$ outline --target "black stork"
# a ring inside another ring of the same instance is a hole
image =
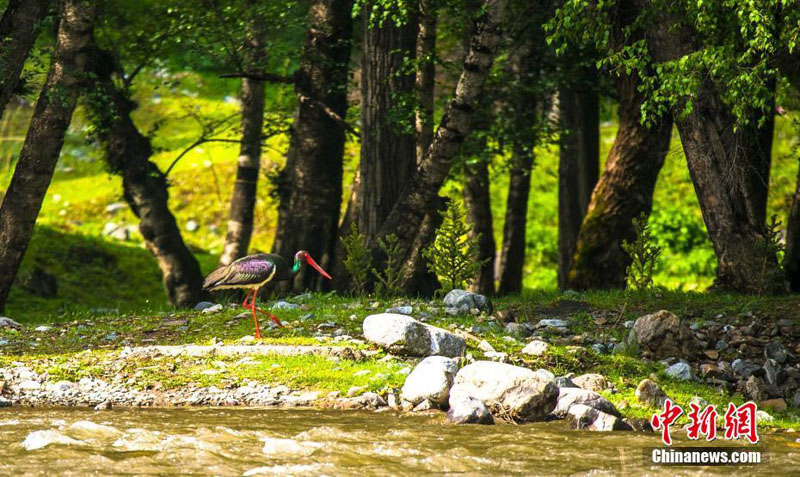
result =
[[[225,289],[249,289],[241,306],[251,310],[256,328],[256,338],[261,338],[256,312],[262,313],[270,317],[279,327],[283,326],[276,316],[260,309],[255,306],[259,289],[271,281],[284,281],[293,279],[299,272],[305,262],[326,278],[331,279],[330,275],[321,268],[305,250],[299,250],[294,257],[294,264],[291,268],[283,257],[275,254],[262,253],[246,256],[214,271],[205,278],[203,288],[210,291]]]

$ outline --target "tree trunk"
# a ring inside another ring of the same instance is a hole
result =
[[[361,155],[359,168],[360,179],[352,207],[352,217],[359,231],[373,240],[414,171],[416,160],[416,147],[414,133],[400,130],[404,125],[397,123],[401,95],[415,94],[415,75],[399,75],[404,66],[404,57],[413,59],[415,55],[417,31],[416,15],[399,27],[391,20],[386,20],[382,26],[374,25],[369,16],[378,3],[371,1],[366,3],[362,16],[363,40],[361,70]]]
[[[615,141],[607,159],[604,172],[594,191],[589,208],[578,236],[577,249],[569,276],[568,286],[575,289],[610,288],[625,288],[626,268],[631,260],[621,247],[623,240],[633,241],[635,237],[632,221],[641,214],[650,214],[656,181],[668,151],[673,121],[666,119],[649,128],[642,125],[640,110],[644,96],[638,90],[639,82],[636,75],[622,75],[617,81],[619,97],[619,127]]]
[[[417,168],[377,235],[382,238],[392,234],[397,235],[403,254],[407,256],[426,215],[435,212],[439,190],[450,170],[452,164],[472,126],[471,121],[478,96],[482,93],[484,84],[494,59],[496,50],[500,40],[507,0],[486,0],[470,43],[470,49],[464,61],[464,66],[453,96],[446,109],[426,155]],[[383,254],[373,243],[372,252],[374,263],[383,263]]]
[[[562,86],[559,90],[559,111],[561,131],[559,159],[559,227],[558,286],[563,289],[568,286],[568,276],[576,246],[581,224],[588,207],[592,191],[597,181],[599,173],[599,104],[597,92],[592,90],[579,90]],[[595,80],[597,72],[588,67],[585,74]]]
[[[467,210],[467,220],[472,226],[470,237],[479,239],[478,256],[480,260],[489,260],[480,268],[477,278],[470,286],[470,290],[485,295],[493,295],[495,290],[494,281],[495,257],[496,249],[494,237],[489,182],[490,184],[487,160],[480,158],[476,164],[465,164],[465,171],[464,198]]]
[[[415,81],[417,93],[416,132],[416,164],[420,163],[431,143],[433,136],[433,126],[435,78],[436,14],[431,0],[419,0],[419,27],[416,46],[416,56],[419,63]],[[411,250],[409,259],[404,265],[401,286],[409,295],[432,296],[441,286],[435,274],[428,269],[426,260],[422,255],[423,249],[435,240],[436,230],[442,223],[442,217],[437,213],[428,213],[424,219]]]
[[[526,151],[519,145],[515,145],[513,163],[510,172],[509,185],[502,246],[499,259],[499,277],[498,294],[518,293],[522,291],[524,265],[525,261],[527,212],[530,188],[530,178],[533,161],[533,157],[530,151]]]
[[[257,196],[257,186],[260,168],[265,97],[264,81],[242,78],[242,135],[237,167],[237,173],[230,207],[225,244],[220,259],[219,267],[226,266],[235,260],[247,255],[253,230],[254,214]]]
[[[134,214],[140,219],[139,228],[148,250],[154,255],[162,272],[164,285],[169,302],[174,306],[190,307],[210,296],[202,288],[203,278],[198,262],[183,241],[180,230],[168,206],[169,197],[166,177],[150,159],[153,153],[150,140],[141,133],[132,121],[131,114],[137,105],[128,96],[127,92],[118,89],[107,72],[95,71],[99,80],[97,85],[110,102],[109,106],[114,114],[107,130],[101,130],[100,135],[105,147],[105,158],[111,171],[122,176],[123,196]]]
[[[28,245],[39,212],[57,162],[79,93],[84,86],[87,70],[95,9],[95,2],[86,0],[65,0],[51,66],[44,86],[39,96],[15,171],[0,208],[0,311],[4,306],[9,292]]]
[[[776,292],[781,286],[776,279],[765,284],[766,277],[777,277],[777,258],[773,255],[759,252],[764,250],[764,232],[774,118],[771,109],[762,128],[754,126],[760,118],[753,116],[750,125],[737,125],[734,115],[721,100],[715,84],[707,75],[692,100],[693,106],[688,114],[675,116],[675,123],[680,134],[690,173],[700,205],[705,223],[717,257],[717,275],[714,286],[718,290],[749,293]],[[695,51],[693,34],[688,24],[678,29],[672,27],[675,19],[664,13],[648,26],[648,47],[655,62],[674,60]],[[642,0],[637,0],[637,5],[641,10],[650,4]]]
[[[280,198],[278,226],[272,252],[289,258],[299,249],[305,249],[326,268],[332,263],[337,243],[339,216],[342,197],[343,158],[345,139],[345,130],[342,124],[326,112],[326,107],[341,118],[346,117],[348,66],[351,48],[352,26],[351,9],[353,0],[314,0],[309,9],[309,27],[301,55],[300,67],[296,75],[295,91],[299,100],[293,125],[286,166],[281,173],[278,190]],[[318,288],[318,275],[302,269],[293,283],[295,290]]]
[[[5,108],[18,86],[19,81],[25,62],[36,39],[36,26],[45,16],[50,0],[9,0],[0,22],[0,66],[0,117],[2,117]]]
[[[795,293],[800,292],[800,168],[798,172],[796,189],[794,194],[790,211],[787,222],[786,249],[784,260],[784,265],[787,279],[790,291]]]

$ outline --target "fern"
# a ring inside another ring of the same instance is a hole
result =
[[[642,213],[639,217],[633,219],[633,225],[635,234],[635,238],[633,242],[623,241],[622,248],[632,260],[626,271],[626,278],[629,289],[643,289],[650,288],[653,284],[653,278],[658,259],[661,253],[661,248],[652,243],[651,232],[646,213]]]
[[[345,256],[343,263],[351,279],[350,287],[353,294],[359,295],[363,295],[366,290],[368,276],[368,272],[371,266],[371,260],[369,248],[364,234],[359,233],[354,223],[351,226],[351,232],[346,236],[339,238],[344,248]]]
[[[769,223],[765,224],[763,237],[758,240],[756,253],[761,266],[758,277],[756,277],[756,285],[758,294],[763,295],[779,289],[784,275],[783,262],[783,257],[785,250],[785,246],[781,241],[780,228],[782,223],[777,220],[777,216],[773,215]]]
[[[378,245],[387,257],[386,263],[382,271],[378,271],[373,267],[372,272],[376,279],[375,293],[379,296],[384,297],[393,297],[403,295],[403,289],[400,282],[402,273],[403,250],[396,235],[392,234],[383,239],[378,239]]]
[[[470,237],[471,227],[465,223],[465,214],[458,203],[451,200],[446,209],[439,212],[443,219],[442,225],[437,230],[435,242],[423,251],[423,256],[428,262],[428,269],[439,278],[443,286],[442,293],[458,288],[463,288],[471,282],[488,259],[479,261],[479,246],[480,234],[474,237]]]

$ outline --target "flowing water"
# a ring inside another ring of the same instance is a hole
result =
[[[794,433],[763,436],[758,448],[768,452],[768,463],[753,467],[656,467],[645,464],[642,448],[660,447],[659,435],[627,432],[599,433],[566,430],[564,422],[485,426],[454,426],[443,423],[441,416],[400,416],[388,413],[299,410],[210,408],[150,409],[117,409],[101,412],[78,409],[38,409],[16,407],[0,409],[0,475],[359,475],[427,475],[445,473],[472,475],[552,475],[556,474],[629,475],[694,475],[699,471],[706,473],[790,475],[800,467],[800,446]],[[685,432],[677,428],[673,437],[685,436]],[[716,445],[730,444],[717,440]]]

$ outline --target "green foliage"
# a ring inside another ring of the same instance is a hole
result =
[[[389,234],[385,239],[378,239],[378,245],[386,256],[385,266],[382,270],[372,269],[372,272],[377,281],[375,288],[376,295],[382,297],[388,297],[401,296],[404,292],[400,282],[402,270],[403,251],[397,236],[393,234]]]
[[[443,287],[441,291],[446,292],[458,288],[462,288],[471,282],[487,259],[483,260],[478,260],[478,250],[480,234],[474,237],[470,237],[471,227],[465,223],[465,213],[457,201],[450,201],[446,209],[439,212],[443,219],[442,225],[437,231],[434,243],[423,251],[423,256],[428,262],[428,269],[439,277]]]
[[[345,258],[343,263],[350,277],[351,281],[350,285],[352,294],[361,295],[365,294],[369,270],[371,265],[370,251],[368,245],[365,235],[358,232],[355,224],[351,222],[351,230],[349,235],[340,238],[345,254]]]
[[[781,222],[777,220],[777,215],[772,215],[771,219],[765,226],[763,237],[759,238],[755,252],[760,264],[760,269],[759,276],[755,277],[756,287],[759,295],[763,295],[774,291],[780,289],[784,276],[783,259],[785,247],[781,240]]]
[[[661,253],[661,248],[653,244],[647,216],[644,212],[637,218],[632,221],[635,233],[635,238],[633,242],[623,241],[622,246],[623,250],[628,254],[632,261],[626,270],[628,287],[632,289],[645,289],[653,286],[653,278],[658,258]]]

